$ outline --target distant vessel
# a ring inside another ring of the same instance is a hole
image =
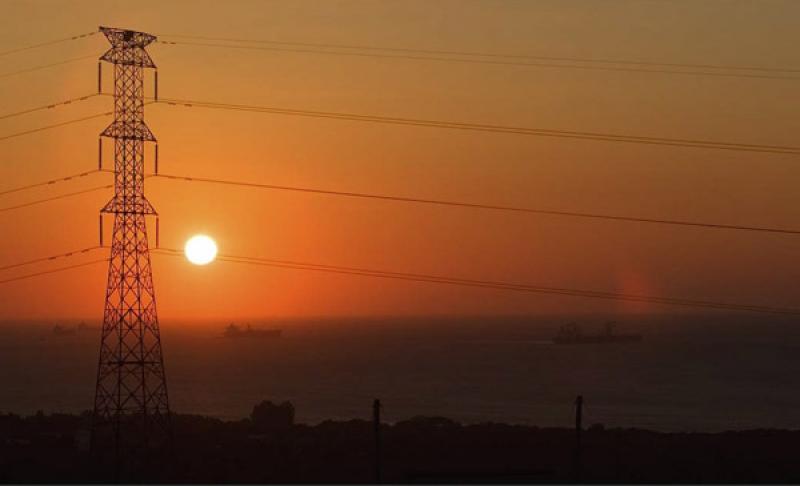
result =
[[[248,324],[245,329],[243,329],[235,324],[231,323],[225,330],[224,337],[229,338],[279,338],[282,334],[282,329],[254,329]]]
[[[77,331],[76,329],[68,328],[62,326],[56,323],[52,330],[53,334],[57,336],[71,336],[75,335]]]
[[[584,335],[576,324],[572,323],[562,326],[559,330],[556,336],[552,340],[554,344],[601,344],[631,342],[639,342],[643,340],[642,334],[618,334],[614,332],[615,322],[609,322],[605,324],[604,331],[594,335]]]

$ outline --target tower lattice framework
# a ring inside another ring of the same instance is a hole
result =
[[[146,216],[158,214],[144,195],[144,142],[155,142],[156,138],[144,122],[144,69],[156,67],[144,47],[156,40],[154,36],[142,32],[100,27],[112,47],[99,60],[113,64],[114,84],[114,120],[100,135],[114,140],[114,196],[100,212],[113,214],[113,227],[93,418],[93,438],[112,432],[114,443],[144,444],[169,429],[169,406],[147,233]]]

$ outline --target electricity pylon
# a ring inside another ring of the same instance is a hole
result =
[[[145,33],[101,26],[101,30],[112,46],[99,60],[113,64],[114,78],[114,120],[100,135],[114,140],[114,196],[100,212],[112,214],[114,219],[93,416],[92,436],[93,448],[97,441],[107,444],[103,438],[113,440],[118,455],[121,448],[148,446],[169,436],[169,406],[147,235],[146,216],[158,214],[144,195],[144,142],[155,142],[156,138],[144,122],[144,69],[156,67],[145,48],[157,38]]]

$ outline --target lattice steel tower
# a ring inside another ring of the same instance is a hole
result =
[[[112,438],[119,450],[120,443],[135,446],[152,442],[169,430],[169,407],[146,226],[146,216],[158,214],[144,195],[144,142],[155,142],[156,138],[144,122],[144,69],[156,67],[145,48],[157,38],[143,32],[101,27],[112,47],[99,59],[113,64],[114,78],[114,120],[100,135],[114,140],[114,196],[101,212],[113,214],[114,220],[93,416],[93,443],[101,436]]]

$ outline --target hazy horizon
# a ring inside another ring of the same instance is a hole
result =
[[[764,427],[800,429],[800,412],[788,405],[798,400],[796,355],[800,331],[792,318],[696,316],[677,320],[666,317],[619,319],[618,332],[643,334],[642,343],[594,345],[554,345],[551,340],[564,320],[499,318],[403,319],[329,323],[317,321],[278,322],[284,336],[276,339],[223,339],[224,323],[192,326],[163,321],[162,336],[173,410],[233,420],[246,417],[257,402],[292,400],[300,423],[317,423],[330,419],[368,418],[372,399],[380,397],[386,409],[385,421],[394,422],[418,415],[438,415],[469,423],[491,421],[546,426],[570,426],[572,400],[581,393],[586,399],[586,424],[603,423],[608,427],[635,427],[672,431],[722,431]],[[91,407],[99,331],[94,327],[70,336],[52,333],[53,321],[30,325],[0,326],[0,377],[5,386],[0,392],[0,411],[32,413],[39,409],[49,412],[78,412]],[[604,319],[578,321],[587,335],[600,331]]]

